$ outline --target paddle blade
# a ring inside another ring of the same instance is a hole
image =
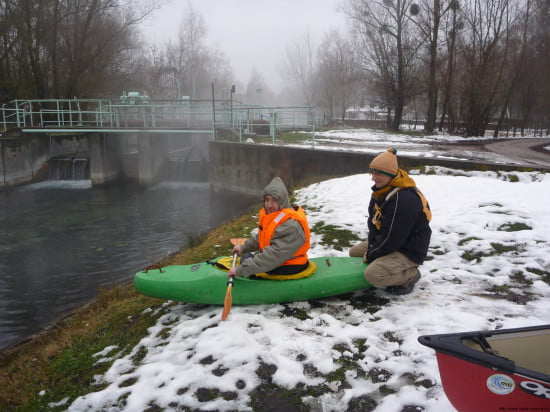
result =
[[[243,245],[246,241],[248,239],[244,238],[232,238],[230,240],[233,245]]]
[[[224,301],[224,308],[222,312],[221,318],[222,322],[226,320],[230,312],[232,304],[232,282],[228,287],[226,293],[226,295]]]
[[[227,318],[231,309],[232,303],[232,289],[234,281],[234,277],[230,275],[229,280],[227,285],[228,285],[225,298],[224,301],[224,307],[221,318],[222,321],[225,321]],[[233,256],[232,267],[233,268],[235,267],[237,258],[237,254],[236,252]]]

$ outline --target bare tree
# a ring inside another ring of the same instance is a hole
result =
[[[315,90],[314,86],[315,78],[315,53],[313,43],[308,32],[302,37],[294,40],[287,44],[281,70],[289,80],[297,83],[301,90],[305,105],[312,105],[315,100]]]
[[[207,28],[203,16],[189,4],[180,23],[177,41],[168,43],[165,50],[164,67],[164,78],[169,81],[165,86],[164,97],[181,98],[184,94],[196,98],[208,98],[211,93],[211,83],[222,83],[222,89],[226,89],[231,73],[230,66],[226,58],[221,51],[209,47],[206,43]]]
[[[449,130],[455,130],[455,117],[453,108],[451,104],[453,97],[453,82],[455,75],[456,48],[458,32],[463,29],[463,22],[459,15],[460,7],[457,1],[451,9],[450,18],[447,14],[448,18],[445,25],[446,41],[446,58],[444,59],[446,66],[442,67],[443,75],[442,90],[443,98],[441,110],[441,115],[439,125],[439,130],[442,131],[447,115],[449,119]]]
[[[19,15],[17,21],[22,26],[18,33],[22,51],[28,65],[27,73],[30,81],[30,91],[39,98],[46,98],[47,88],[45,73],[46,69],[43,64],[41,55],[42,39],[46,38],[45,27],[46,27],[45,20],[41,16],[47,15],[47,5],[42,1],[36,2],[32,0],[22,0],[19,4]]]
[[[112,86],[121,80],[130,57],[130,50],[136,47],[136,35],[134,30],[141,21],[157,8],[162,0],[143,0],[138,3],[131,0],[4,0],[0,13],[0,21],[11,23],[0,27],[0,34],[5,44],[10,46],[2,57],[0,80],[15,72],[20,80],[14,91],[19,97],[73,97],[77,95],[95,96],[99,94],[112,93]]]
[[[459,0],[422,0],[418,3],[411,4],[410,12],[412,16],[412,21],[416,24],[425,40],[428,47],[429,65],[427,80],[427,110],[425,126],[426,132],[431,133],[434,131],[437,111],[437,94],[438,86],[436,77],[437,73],[439,38],[442,18],[451,11],[456,10],[459,6]]]
[[[132,57],[132,64],[129,70],[128,79],[126,83],[127,90],[139,90],[143,91],[152,98],[161,98],[163,94],[163,77],[165,73],[165,57],[163,52],[159,46],[153,44],[141,48],[138,55]]]
[[[169,42],[166,49],[166,54],[167,72],[172,71],[172,87],[174,95],[170,97],[180,98],[183,94],[183,88],[191,97],[196,98],[196,75],[201,64],[201,60],[203,57],[204,43],[207,31],[206,25],[202,16],[189,3],[179,27],[178,37],[175,43]]]
[[[384,98],[388,109],[394,113],[389,126],[393,130],[399,130],[407,98],[416,93],[418,87],[417,82],[418,71],[417,52],[421,44],[418,37],[414,31],[408,13],[413,0],[350,0],[349,8],[344,11],[351,20],[355,31],[362,43],[361,51],[365,78],[376,86]]]
[[[201,95],[204,95],[205,91],[208,87],[208,83],[218,84],[227,87],[233,84],[233,79],[234,77],[231,65],[226,55],[219,48],[210,48],[208,51],[205,70],[203,71],[203,75],[201,83],[202,86],[201,91]]]
[[[465,26],[465,38],[466,42],[461,53],[463,69],[461,80],[462,84],[461,95],[462,115],[464,120],[467,136],[483,136],[489,122],[502,104],[506,90],[509,86],[505,81],[511,65],[509,40],[513,21],[518,16],[513,14],[508,0],[472,0],[465,4],[464,10]]]
[[[532,24],[531,9],[531,0],[527,0],[526,7],[523,13],[518,10],[516,11],[517,15],[521,17],[517,22],[515,30],[511,28],[508,43],[506,47],[511,56],[508,75],[504,82],[509,86],[504,93],[503,100],[500,107],[500,112],[494,132],[494,138],[499,137],[499,132],[503,125],[504,120],[508,112],[512,96],[518,85],[526,59],[527,47],[529,28]]]
[[[550,119],[550,84],[547,71],[550,66],[550,3],[545,0],[534,0],[529,27],[528,38],[526,46],[525,61],[518,79],[518,86],[514,92],[511,103],[511,113],[518,121],[522,136],[527,127],[531,126],[540,129],[540,134],[545,126],[548,135]]]
[[[351,41],[343,37],[338,30],[333,29],[326,33],[318,51],[318,79],[320,86],[320,104],[328,110],[328,118],[332,120],[338,116],[343,123],[346,111],[350,106],[358,100],[358,94],[360,90],[360,80],[359,69],[353,44]]]

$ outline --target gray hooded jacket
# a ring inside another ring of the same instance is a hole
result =
[[[264,273],[272,270],[280,266],[286,261],[293,257],[306,240],[304,231],[300,223],[293,219],[289,219],[276,229],[268,247],[265,247],[263,251],[255,254],[253,258],[245,259],[242,265],[238,266],[236,270],[238,276],[249,276],[258,273]],[[283,182],[279,177],[275,177],[265,188],[263,192],[263,199],[266,195],[270,195],[278,199],[280,209],[291,207],[287,189]],[[243,245],[241,250],[245,253],[253,252],[259,250],[259,245],[256,235],[251,238]]]

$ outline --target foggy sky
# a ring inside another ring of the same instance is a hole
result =
[[[342,0],[169,0],[148,22],[143,25],[143,31],[149,41],[162,45],[171,38],[175,40],[179,25],[189,4],[202,15],[207,26],[207,41],[209,45],[217,45],[224,53],[231,63],[236,82],[246,87],[253,69],[260,73],[270,89],[278,93],[285,83],[280,74],[280,67],[286,45],[297,39],[301,39],[308,31],[316,46],[321,41],[323,34],[334,28],[344,29],[344,18],[341,12],[337,11],[337,5]]]

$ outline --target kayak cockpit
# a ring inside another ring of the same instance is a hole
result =
[[[548,348],[550,348],[550,327],[546,329],[525,331],[521,332],[496,334],[489,336],[478,335],[462,339],[462,342],[466,347],[505,358],[513,361],[517,367],[518,367],[550,375],[550,357],[548,354]]]

